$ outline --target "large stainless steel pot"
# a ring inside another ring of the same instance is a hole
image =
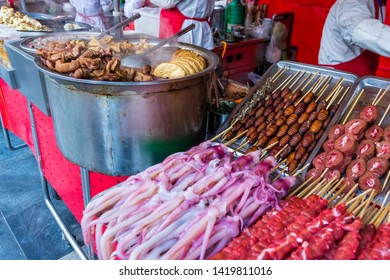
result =
[[[210,51],[196,46],[180,43],[173,44],[197,52],[207,59],[208,67],[204,71],[188,77],[170,80],[158,80],[150,82],[107,82],[77,79],[48,70],[37,58],[35,61],[38,69],[44,73],[51,111],[53,118],[57,143],[66,158],[80,166],[90,170],[105,174],[118,176],[137,173],[152,165],[161,161],[167,156],[175,152],[185,150],[205,139],[207,103],[207,87],[211,73],[217,67],[218,57]]]

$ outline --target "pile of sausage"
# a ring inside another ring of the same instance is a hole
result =
[[[235,123],[232,128],[225,136],[225,140],[229,140],[247,131],[245,135],[249,144],[248,152],[264,148],[276,143],[270,151],[270,155],[274,156],[277,155],[281,158],[286,159],[286,163],[290,174],[299,167],[299,163],[304,163],[312,152],[318,140],[322,135],[339,106],[335,103],[327,109],[328,103],[324,100],[316,101],[316,97],[311,91],[303,96],[301,89],[292,93],[288,87],[268,94],[265,98],[260,100],[258,103],[242,120]]]
[[[382,186],[379,178],[383,176],[389,169],[390,147],[390,125],[383,128],[375,123],[378,116],[378,107],[373,105],[366,105],[360,113],[358,118],[351,119],[345,124],[337,124],[330,128],[327,140],[322,145],[323,151],[314,158],[312,162],[313,168],[308,171],[305,176],[307,179],[311,177],[318,178],[327,167],[328,170],[324,177],[329,180],[335,177],[338,178],[345,172],[346,182],[347,185],[344,191],[348,191],[357,183],[361,190],[374,189],[377,193],[381,192]]]
[[[354,215],[348,213],[344,204],[340,204],[332,208],[327,208],[327,201],[316,195],[312,195],[305,199],[293,196],[288,198],[281,203],[282,210],[272,209],[255,224],[244,230],[240,236],[232,240],[225,248],[215,255],[212,259],[232,259],[236,260],[253,259],[319,259],[330,260],[375,259],[390,260],[390,223],[381,224],[377,230],[373,225],[364,226],[360,218],[355,218]]]

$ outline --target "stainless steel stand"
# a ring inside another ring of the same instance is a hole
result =
[[[58,212],[55,208],[51,200],[49,193],[49,185],[43,173],[42,168],[42,164],[37,132],[35,122],[35,120],[32,109],[31,102],[28,102],[28,109],[29,113],[33,139],[36,155],[35,155],[37,160],[40,174],[43,193],[45,202],[50,211],[63,233],[65,237],[69,243],[73,248],[78,255],[82,260],[87,260],[87,257],[75,239]]]
[[[89,202],[91,198],[90,187],[90,179],[89,170],[86,169],[82,167],[80,167],[81,180],[82,184],[82,191],[84,203],[84,208],[86,207]],[[88,245],[87,250],[87,254],[88,252],[89,259],[93,260],[94,258],[94,252],[92,246],[93,245]]]
[[[5,127],[3,122],[1,114],[0,115],[0,119],[3,133],[6,145],[9,150],[14,150],[26,147],[28,145],[24,143],[19,145],[14,146],[11,142],[10,136],[8,131]]]

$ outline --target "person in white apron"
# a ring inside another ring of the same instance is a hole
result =
[[[381,0],[337,0],[330,10],[325,23],[322,36],[319,54],[319,64],[332,67],[336,69],[354,73],[360,76],[375,75],[376,70],[379,62],[379,55],[390,57],[390,27],[383,23],[385,8],[385,3]]]
[[[179,38],[179,41],[196,45],[209,49],[214,49],[212,31],[208,21],[209,17],[212,15],[215,3],[215,0],[134,0],[130,0],[125,2],[125,15],[129,17],[133,13],[144,5],[152,5],[161,9],[160,16],[160,23],[159,38],[166,38],[170,36],[193,23],[195,24],[195,28],[191,31]]]
[[[75,20],[76,22],[80,22],[88,24],[96,28],[103,30],[107,29],[106,28],[103,21],[103,7],[108,10],[113,10],[113,2],[110,0],[70,0],[70,3],[76,8],[77,14]]]

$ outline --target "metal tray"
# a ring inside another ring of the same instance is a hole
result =
[[[365,105],[372,104],[377,95],[379,90],[381,89],[385,90],[386,88],[390,87],[390,79],[379,78],[377,77],[367,76],[359,79],[355,84],[353,88],[353,93],[349,101],[338,116],[335,116],[335,124],[350,120],[359,117],[359,114]],[[386,112],[386,110],[390,103],[390,93],[386,93],[377,105],[380,109],[379,112],[378,117],[374,124],[378,124],[382,117]],[[390,112],[387,112],[386,116],[383,120],[381,126],[383,128],[390,124]],[[390,190],[390,179],[379,196],[380,200],[383,198],[385,193]],[[323,151],[321,146],[314,156]],[[381,183],[383,184],[386,176],[385,174],[381,179]],[[358,99],[359,94],[362,89],[364,89],[363,93]],[[325,140],[318,144],[322,145]]]
[[[281,69],[286,68],[286,70],[277,80],[271,87],[271,91],[277,88],[289,77],[300,71],[304,71],[304,74],[300,80],[300,81],[304,79],[305,75],[318,73],[318,75],[330,76],[332,78],[326,91],[322,94],[320,99],[324,98],[342,78],[340,85],[344,87],[345,91],[349,86],[349,89],[344,96],[343,99],[338,102],[340,106],[320,138],[318,139],[315,147],[308,158],[303,165],[309,163],[317,153],[326,137],[329,129],[336,121],[355,93],[352,89],[354,84],[358,78],[357,76],[347,72],[335,70],[330,68],[311,65],[289,61],[280,61],[270,67],[258,82],[252,87],[250,91],[244,99],[233,111],[225,122],[221,126],[218,130],[217,134],[227,129],[236,116],[238,114],[245,108],[244,106],[253,99],[254,94],[266,84],[267,80],[277,74]],[[304,90],[304,93],[314,85],[316,79],[313,79]],[[236,150],[240,145],[240,141],[237,141],[229,146]],[[293,91],[294,91],[299,82],[292,87]],[[303,177],[305,174],[307,169],[302,172]],[[245,146],[244,149],[245,150],[251,146]],[[220,141],[223,139],[218,139],[215,141]],[[244,152],[239,150],[238,150],[238,152]]]

